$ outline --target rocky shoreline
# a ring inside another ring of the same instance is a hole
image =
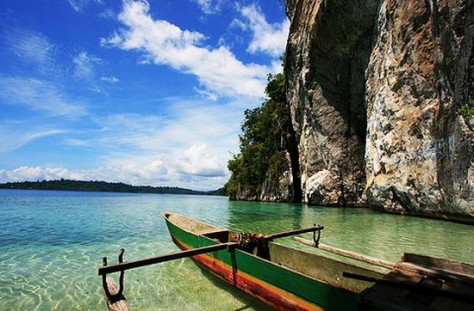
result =
[[[400,2],[394,0],[364,1],[335,0],[331,1],[287,0],[287,14],[291,23],[285,58],[286,94],[290,109],[297,150],[288,150],[289,167],[299,172],[286,172],[280,176],[280,189],[268,189],[262,186],[262,194],[247,198],[245,193],[237,194],[236,199],[271,201],[292,201],[295,183],[300,185],[303,203],[325,206],[366,206],[391,213],[406,214],[468,222],[474,222],[474,130],[469,116],[463,115],[461,107],[474,102],[474,4],[470,1],[429,1],[413,0]]]

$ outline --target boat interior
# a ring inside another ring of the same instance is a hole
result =
[[[275,264],[280,265],[329,284],[356,292],[360,292],[373,285],[373,283],[352,278],[345,277],[343,273],[349,273],[379,278],[385,274],[379,269],[370,270],[366,268],[345,262],[342,258],[339,260],[328,257],[316,249],[313,251],[307,251],[308,247],[300,249],[271,241],[265,241],[265,251],[259,250],[259,246],[247,248],[241,244],[245,244],[243,233],[239,233],[223,229],[192,219],[179,215],[170,213],[165,216],[172,222],[184,229],[198,235],[215,241],[220,243],[237,242],[237,247],[255,256],[258,256]]]
[[[251,256],[258,256],[272,264],[279,265],[328,284],[361,294],[361,300],[369,309],[375,305],[384,305],[389,310],[397,310],[400,305],[410,306],[409,310],[418,310],[421,300],[423,307],[437,305],[444,307],[435,309],[442,310],[446,307],[453,306],[460,310],[471,310],[474,303],[473,295],[474,287],[474,265],[412,254],[405,254],[397,264],[349,252],[326,245],[321,244],[317,247],[295,247],[274,242],[274,239],[267,239],[262,235],[266,244],[267,252],[263,257],[258,255],[258,246],[251,250],[242,247],[241,242],[248,236],[244,234],[218,228],[202,222],[193,220],[183,216],[170,213],[167,217],[174,223],[184,229],[205,238],[221,243],[237,242],[237,248],[244,250]],[[296,238],[294,239],[307,245],[311,245],[312,241]],[[241,239],[236,241],[236,235]],[[348,262],[347,257],[352,258]]]
[[[274,242],[268,241],[267,246],[268,248],[269,258],[264,258],[274,263],[303,274],[307,275],[331,285],[344,288],[354,292],[360,292],[373,285],[373,283],[352,278],[345,277],[343,273],[349,273],[366,276],[372,278],[381,278],[385,274],[379,271],[382,269],[375,269],[371,270],[366,268],[345,262],[342,260],[333,259],[318,253],[300,249]],[[223,243],[232,241],[235,233],[225,230],[219,230],[205,233],[201,236]],[[258,252],[256,248],[252,253],[254,256],[258,256]]]

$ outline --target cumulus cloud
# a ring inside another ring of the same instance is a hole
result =
[[[71,171],[65,168],[57,167],[37,167],[23,166],[12,170],[0,169],[0,180],[3,182],[7,181],[11,182],[20,181],[52,180],[55,180],[63,178],[67,179],[68,178],[81,179],[81,174],[77,172]]]
[[[225,47],[210,48],[202,46],[205,36],[199,32],[184,30],[164,20],[155,20],[151,17],[149,4],[145,1],[126,1],[124,3],[123,10],[119,16],[119,21],[127,27],[122,29],[107,39],[102,39],[102,44],[106,46],[114,46],[126,50],[135,50],[144,52],[147,60],[159,65],[168,65],[179,71],[196,76],[200,82],[208,91],[221,96],[242,96],[242,95],[261,98],[266,82],[266,76],[270,69],[266,66],[254,64],[245,64],[238,60],[232,52]]]
[[[238,146],[238,134],[243,110],[247,103],[237,101],[215,104],[199,100],[189,100],[177,98],[169,98],[164,104],[162,112],[166,117],[158,115],[144,115],[136,113],[124,113],[111,115],[95,116],[96,129],[82,132],[76,131],[70,135],[63,135],[60,143],[64,143],[74,148],[85,150],[81,154],[89,152],[99,153],[103,161],[93,168],[87,169],[64,169],[59,163],[54,167],[30,167],[26,166],[12,170],[4,170],[1,175],[4,181],[59,179],[101,180],[140,185],[175,186],[203,190],[218,189],[228,180],[227,162],[232,153],[236,153]],[[39,139],[41,135],[61,135],[59,129],[51,128],[42,132],[38,130],[37,136],[28,139]],[[0,128],[0,136],[9,137],[1,133],[11,132],[12,128]],[[34,131],[25,131],[25,140],[28,133],[33,135]],[[17,132],[22,127],[19,123],[15,128]],[[16,132],[14,137],[23,137]],[[4,145],[4,141],[0,139],[0,144]]]
[[[78,146],[94,146],[94,150],[99,151],[107,164],[101,169],[96,169],[95,179],[120,181],[134,184],[173,185],[198,189],[215,189],[222,186],[228,180],[227,162],[231,154],[236,152],[238,147],[238,133],[242,116],[243,104],[238,102],[211,105],[207,102],[196,100],[185,100],[171,97],[162,112],[168,117],[154,115],[128,114],[118,114],[101,117],[96,120],[102,129],[90,136],[92,140],[86,145],[84,141],[72,141]],[[92,178],[90,171],[87,175]]]
[[[222,186],[227,180],[229,176],[205,176],[181,174],[173,168],[168,168],[167,163],[158,158],[148,162],[136,164],[128,163],[112,163],[108,165],[91,169],[69,169],[62,167],[37,167],[23,166],[12,170],[0,169],[0,182],[34,181],[39,180],[55,180],[62,179],[85,180],[98,180],[110,182],[121,182],[134,185],[173,186],[198,190],[214,190]]]
[[[226,170],[222,167],[217,154],[213,154],[209,152],[210,150],[209,146],[204,143],[192,145],[181,154],[176,160],[176,167],[180,173],[187,174],[208,177],[223,176],[227,176]]]
[[[118,19],[123,26],[108,38],[101,39],[102,45],[138,52],[138,62],[170,67],[180,72],[197,78],[199,83],[193,89],[204,98],[180,98],[156,99],[158,108],[156,114],[142,112],[93,115],[86,105],[71,94],[70,82],[74,82],[74,88],[93,85],[99,87],[122,82],[112,74],[102,74],[99,69],[106,61],[85,50],[71,57],[57,57],[58,49],[48,38],[38,33],[26,32],[10,38],[7,47],[17,56],[23,59],[25,67],[38,68],[30,75],[0,76],[0,100],[10,114],[24,109],[30,123],[14,124],[12,118],[0,125],[0,150],[5,158],[24,155],[30,151],[22,147],[29,143],[57,135],[54,143],[66,145],[68,152],[67,160],[55,155],[40,167],[33,164],[16,168],[0,169],[0,182],[45,179],[61,179],[102,180],[140,185],[175,186],[203,190],[217,189],[228,180],[227,161],[238,148],[238,136],[244,109],[257,105],[263,95],[267,74],[274,71],[274,64],[262,65],[241,62],[226,44],[211,46],[205,35],[196,31],[184,29],[167,21],[153,18],[147,1],[125,1]],[[281,55],[275,45],[283,33],[283,24],[269,24],[256,7],[238,8],[248,16],[235,23],[252,34],[252,40],[248,48],[249,52],[271,54],[273,59]],[[224,2],[220,0],[195,0],[205,14],[214,14]],[[68,0],[71,7],[80,12],[100,0]],[[90,155],[90,168],[83,169],[85,154]],[[81,169],[69,168],[71,161],[81,162]],[[66,58],[73,61],[67,65],[58,60]],[[107,11],[107,18],[114,15],[112,11]],[[133,99],[127,102],[131,108],[134,104]],[[281,42],[281,51],[285,48]]]
[[[247,50],[252,53],[261,52],[277,57],[283,56],[289,32],[290,23],[288,19],[285,19],[282,23],[270,24],[266,21],[265,17],[256,5],[251,5],[240,8],[240,13],[246,22],[234,21],[234,25],[247,28],[247,24],[252,33],[252,39]]]

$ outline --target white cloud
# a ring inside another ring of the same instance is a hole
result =
[[[56,180],[60,179],[87,180],[98,180],[110,182],[121,182],[134,185],[173,186],[198,190],[214,190],[223,186],[229,176],[205,176],[181,174],[177,172],[172,168],[168,168],[166,163],[157,158],[148,162],[140,162],[136,164],[130,163],[112,163],[105,166],[92,169],[69,169],[62,167],[36,167],[24,166],[12,170],[0,169],[0,182],[34,181],[39,180]]]
[[[131,114],[116,114],[97,119],[96,121],[104,130],[94,135],[97,140],[96,145],[107,145],[107,149],[112,149],[118,153],[123,152],[129,154],[134,152],[138,154],[143,153],[153,154],[157,153],[175,157],[181,154],[192,145],[212,145],[212,150],[222,150],[224,156],[230,151],[234,151],[237,140],[237,135],[242,117],[242,107],[234,103],[212,105],[208,102],[193,100],[181,100],[177,98],[169,99],[170,103],[163,103],[162,113],[167,116]],[[112,155],[114,159],[118,155]]]
[[[230,26],[230,28],[239,28],[245,31],[246,30],[248,29],[247,24],[245,23],[241,20],[237,18],[234,18],[231,23]]]
[[[194,90],[202,97],[209,100],[214,101],[214,102],[218,100],[218,94],[217,94],[214,92],[207,89],[202,89],[195,87]]]
[[[63,178],[66,179],[71,179],[80,180],[84,178],[83,172],[79,171],[72,171],[65,168],[59,167],[37,167],[23,166],[18,168],[11,170],[0,169],[0,181],[3,182],[27,181],[46,180],[55,180]]]
[[[85,4],[86,1],[80,0],[68,0],[68,1],[71,6],[76,12],[80,12],[83,8]]]
[[[81,137],[76,134],[74,139],[65,139],[66,143],[78,148],[94,149],[94,151],[100,153],[103,159],[103,165],[89,170],[73,171],[76,175],[88,180],[96,180],[119,181],[131,184],[142,184],[185,187],[195,189],[215,189],[224,185],[228,178],[227,162],[231,155],[238,150],[238,136],[244,103],[237,102],[209,105],[210,102],[182,100],[178,98],[170,98],[167,107],[162,111],[166,116],[131,114],[120,114],[97,117],[96,122],[101,129]]]
[[[214,14],[220,11],[221,9],[222,1],[220,1],[214,0],[216,1],[210,0],[193,0],[201,9],[205,14]]]
[[[174,99],[170,99],[170,104],[165,112],[173,122],[165,122],[159,119],[153,120],[139,116],[135,116],[133,123],[133,132],[138,133],[138,137],[133,138],[134,143],[140,143],[139,147],[144,149],[138,154],[149,154],[149,156],[141,156],[139,161],[134,156],[131,160],[126,154],[121,157],[113,157],[121,163],[132,163],[145,168],[156,159],[160,159],[161,166],[166,169],[166,178],[182,185],[191,185],[196,189],[215,189],[224,185],[228,178],[227,163],[232,153],[236,153],[238,148],[238,135],[242,118],[242,111],[244,107],[249,107],[247,103],[237,101],[215,104],[204,101],[193,101]],[[119,124],[128,124],[123,121]]]
[[[101,13],[98,15],[102,18],[107,19],[115,19],[117,15],[117,13],[113,10],[109,8],[107,9],[106,9]]]
[[[103,2],[103,0],[68,0],[69,3],[73,9],[77,12],[81,12],[86,8],[92,3],[102,4]]]
[[[226,170],[224,170],[220,162],[217,154],[212,154],[212,149],[205,143],[192,145],[181,153],[176,159],[176,167],[180,173],[201,176],[226,176]]]
[[[248,104],[236,101],[211,105],[204,101],[169,98],[162,111],[166,118],[157,115],[121,114],[95,117],[97,131],[76,132],[71,135],[63,135],[61,141],[72,148],[83,149],[86,154],[90,150],[100,154],[103,161],[97,167],[85,169],[64,169],[59,162],[53,167],[23,167],[4,171],[0,175],[0,181],[13,181],[45,179],[68,179],[101,180],[139,185],[175,186],[200,190],[212,190],[223,186],[228,179],[227,162],[232,153],[238,152],[238,134],[242,117],[242,109]],[[52,128],[48,134],[53,135]],[[17,129],[22,127],[19,123]]]
[[[24,166],[10,171],[4,169],[0,170],[0,177],[5,181],[18,181],[33,180],[40,179],[40,175],[42,174],[42,168],[38,167],[28,167]]]
[[[86,52],[81,52],[72,60],[75,65],[74,72],[74,76],[77,78],[87,80],[93,79],[95,76],[95,70],[94,65],[103,63],[101,59],[92,55],[90,55]]]
[[[48,128],[45,126],[32,126],[23,122],[14,122],[4,121],[0,126],[0,153],[9,152],[17,149],[31,142],[41,138],[56,135],[67,133],[65,130],[57,128]]]
[[[112,84],[114,84],[120,82],[120,80],[114,76],[108,77],[103,76],[103,77],[100,78],[101,81],[106,82]]]
[[[34,124],[14,124],[8,123],[0,124],[0,152],[6,152],[4,156],[9,157],[8,152],[40,139],[58,135],[57,143],[67,144],[68,159],[52,156],[48,166],[38,167],[34,165],[0,170],[0,181],[14,181],[63,178],[89,180],[101,180],[141,185],[174,186],[205,190],[215,189],[224,185],[228,178],[227,161],[238,148],[238,136],[244,109],[258,104],[263,95],[267,74],[274,71],[274,64],[268,65],[248,64],[239,60],[227,46],[209,46],[205,35],[196,31],[183,29],[164,20],[152,19],[147,1],[125,1],[119,19],[124,26],[108,39],[101,39],[102,44],[140,53],[138,62],[168,66],[183,73],[195,76],[201,83],[193,88],[208,101],[177,98],[161,99],[159,114],[143,115],[139,113],[92,115],[81,101],[66,92],[69,82],[75,81],[75,88],[89,84],[102,86],[106,83],[119,83],[119,79],[112,75],[104,75],[99,72],[99,65],[103,64],[100,58],[84,51],[76,55],[71,66],[59,65],[58,50],[45,36],[33,33],[25,33],[6,45],[18,56],[24,58],[27,65],[44,70],[43,74],[32,78],[24,76],[8,77],[0,75],[0,102],[13,112],[27,107],[29,116],[34,115]],[[253,36],[254,51],[276,54],[269,40],[256,41],[257,34],[277,36],[278,24],[270,25],[258,18],[257,9],[255,15],[241,19]],[[67,169],[67,161],[81,162],[85,154],[91,155],[94,167],[83,169]],[[204,11],[209,13],[223,3],[219,0],[207,1],[196,1]],[[79,12],[98,0],[69,0],[70,5]],[[64,74],[51,74],[48,68],[55,68]],[[27,150],[23,149],[14,154],[23,155]],[[71,117],[82,116],[78,119],[50,117]],[[107,16],[113,15],[113,11],[108,11]],[[69,130],[74,124],[75,130]]]
[[[200,46],[205,37],[203,34],[193,31],[184,30],[164,20],[153,20],[149,12],[149,4],[144,1],[133,1],[125,0],[122,13],[119,15],[119,19],[127,28],[115,33],[111,38],[101,40],[103,45],[115,46],[127,50],[135,50],[142,51],[146,56],[146,60],[161,65],[168,65],[179,71],[196,76],[205,89],[221,96],[249,96],[259,98],[263,96],[266,82],[266,76],[270,69],[266,66],[254,64],[245,64],[238,60],[233,53],[223,46],[214,49]]]
[[[86,115],[86,110],[82,103],[75,101],[68,100],[66,94],[59,89],[55,84],[43,80],[24,77],[8,77],[0,76],[0,101],[12,105],[16,105],[28,108],[35,111],[40,111],[50,116],[65,116],[74,117]]]
[[[290,23],[288,19],[285,19],[282,23],[270,24],[266,21],[265,17],[255,5],[243,6],[240,10],[242,17],[248,22],[248,26],[252,33],[252,39],[247,50],[252,53],[261,52],[277,57],[282,56],[285,50],[287,38],[288,38]],[[245,24],[234,20],[233,24],[242,27],[245,31],[246,27]]]
[[[56,65],[55,58],[56,54],[59,52],[57,48],[47,37],[40,33],[23,29],[15,29],[8,32],[5,37],[5,42],[8,50],[16,57],[20,64],[25,64],[30,71],[34,70],[37,74],[48,75],[53,75],[57,74],[58,69]]]
[[[78,147],[91,147],[91,145],[89,141],[82,139],[70,138],[66,138],[64,141],[65,144],[69,146]]]

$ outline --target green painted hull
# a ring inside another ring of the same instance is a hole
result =
[[[358,293],[336,286],[330,285],[325,282],[274,262],[266,260],[236,248],[230,248],[206,254],[193,256],[193,260],[204,269],[251,295],[276,308],[282,310],[358,310],[359,305],[358,298]],[[228,231],[203,224],[173,213],[164,213],[164,217],[170,234],[174,242],[183,250],[219,244],[225,242]]]

